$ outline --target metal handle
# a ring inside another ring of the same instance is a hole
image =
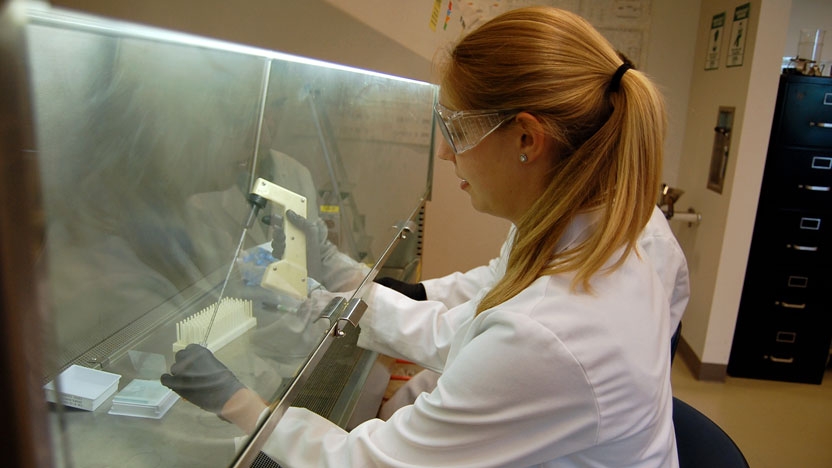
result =
[[[794,309],[804,309],[806,308],[806,304],[795,304],[784,302],[776,301],[775,304],[781,306],[785,308]]]
[[[798,185],[799,188],[804,189],[809,191],[822,192],[828,192],[832,189],[828,186],[805,185],[804,185],[800,184],[802,185]]]
[[[826,122],[811,122],[810,120],[809,125],[812,126],[822,128],[832,128],[832,123]]]
[[[360,298],[353,297],[349,302],[345,310],[339,320],[345,320],[354,326],[357,326],[359,321],[367,308],[367,303]]]
[[[790,248],[798,251],[815,252],[819,249],[815,246],[807,246],[799,245],[787,244],[787,248]]]
[[[332,318],[346,306],[347,300],[341,296],[332,298],[325,308],[322,311],[318,318],[321,319],[326,319],[331,322]]]
[[[418,231],[418,226],[413,220],[400,221],[393,226],[393,228],[399,230],[399,239],[406,239],[409,234]]]
[[[789,364],[794,362],[794,357],[788,358],[779,358],[772,356],[768,356],[768,357],[772,362],[781,363],[785,363]]]
[[[334,297],[321,313],[319,319],[324,318],[331,321],[336,316],[338,321],[334,330],[334,335],[337,337],[343,336],[344,332],[340,322],[345,321],[354,326],[358,326],[358,322],[367,308],[367,304],[362,299],[354,297],[348,302],[344,297]]]

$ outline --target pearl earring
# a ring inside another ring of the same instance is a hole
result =
[[[519,157],[521,163],[525,163],[528,161],[528,157],[525,153],[521,153]]]

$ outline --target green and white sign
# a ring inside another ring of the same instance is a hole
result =
[[[735,9],[731,31],[726,67],[733,67],[742,66],[744,57],[746,38],[748,34],[748,30],[750,11],[750,3],[739,6]]]
[[[719,60],[721,47],[724,37],[724,27],[727,13],[723,12],[712,17],[711,27],[709,35],[705,64],[705,70],[713,70],[719,68]]]

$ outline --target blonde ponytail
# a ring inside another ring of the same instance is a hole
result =
[[[540,276],[573,273],[572,288],[591,291],[591,279],[612,260],[609,270],[617,268],[634,248],[639,235],[649,219],[658,194],[666,119],[663,98],[643,72],[634,69],[624,70],[617,87],[609,88],[613,77],[624,62],[606,40],[585,20],[567,11],[544,7],[532,7],[509,11],[484,24],[455,45],[443,67],[441,82],[443,98],[458,109],[515,109],[527,111],[539,119],[556,144],[555,160],[549,184],[544,193],[517,224],[517,231],[505,275],[478,305],[477,313],[505,302],[519,293]],[[576,215],[597,209],[603,214],[588,238],[565,250],[556,253],[556,245]]]

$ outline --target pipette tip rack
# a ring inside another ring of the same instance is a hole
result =
[[[244,333],[249,329],[256,326],[256,320],[252,312],[252,301],[227,297],[221,300],[218,310],[205,345],[210,351],[215,352]],[[208,329],[216,304],[215,303],[192,315],[178,322],[176,326],[177,340],[173,345],[173,353],[185,348],[188,344],[195,343],[200,344],[203,340]]]

